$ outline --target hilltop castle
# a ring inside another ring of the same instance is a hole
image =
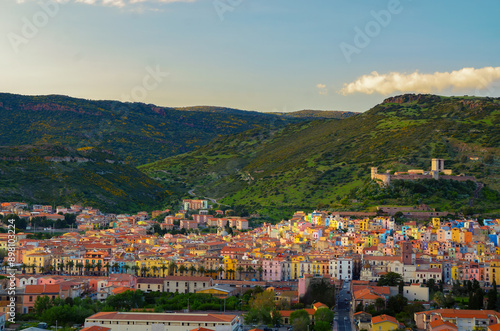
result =
[[[444,169],[444,159],[431,159],[431,171],[426,171],[418,169],[413,169],[406,172],[397,172],[393,174],[389,173],[378,173],[378,167],[371,167],[371,179],[381,181],[381,185],[387,186],[391,184],[391,180],[412,180],[429,179],[433,179],[437,180],[441,178],[459,181],[465,181],[470,180],[475,182],[476,178],[472,176],[464,176],[462,175],[458,176],[452,175],[452,169]]]

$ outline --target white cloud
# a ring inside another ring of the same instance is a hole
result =
[[[317,92],[321,95],[325,95],[329,92],[328,91],[325,84],[322,84],[320,83],[316,85],[316,86],[319,91]]]
[[[448,72],[436,72],[432,74],[422,74],[417,71],[410,74],[394,72],[387,74],[380,74],[375,71],[368,75],[364,75],[353,82],[344,84],[344,86],[339,93],[346,95],[356,93],[372,94],[377,93],[384,95],[390,94],[394,92],[408,92],[429,93],[435,91],[441,91],[445,89],[450,88],[458,90],[462,89],[483,89],[487,88],[495,81],[500,80],[500,67],[485,67],[480,69],[470,68],[464,68],[456,71]]]
[[[111,7],[117,7],[121,8],[127,6],[139,4],[161,4],[179,2],[194,2],[198,0],[50,0],[60,4],[64,4],[72,2],[75,3],[81,3],[91,5],[99,5]],[[17,3],[24,3],[30,1],[36,1],[34,0],[16,0]]]

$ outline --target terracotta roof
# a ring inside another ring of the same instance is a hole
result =
[[[389,322],[399,325],[399,322],[394,317],[387,315],[383,314],[378,316],[372,317],[372,324],[374,324],[384,322]]]
[[[500,331],[500,323],[496,324],[489,325],[488,330],[491,331]]]
[[[146,321],[178,321],[201,322],[231,322],[238,316],[234,315],[210,314],[180,313],[142,313],[120,312],[99,312],[87,318],[87,320],[93,320],[97,319],[102,320],[123,320]]]
[[[440,328],[440,330],[458,330],[457,326],[454,324],[453,323],[441,320],[438,319],[429,323],[429,327],[430,325],[431,329],[434,328],[444,325],[447,327],[445,328]]]
[[[212,329],[210,329],[202,327],[200,327],[196,328],[189,331],[215,331]]]
[[[59,294],[59,292],[60,286],[56,284],[57,285],[49,285],[45,284],[47,285],[26,285],[25,288],[25,294],[40,294],[55,293]]]
[[[98,326],[92,326],[90,327],[86,327],[80,330],[81,331],[108,331],[112,329],[110,328]]]

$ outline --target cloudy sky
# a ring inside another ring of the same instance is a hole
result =
[[[146,102],[166,106],[216,105],[263,111],[290,111],[304,109],[344,110],[365,111],[388,96],[411,92],[421,92],[448,95],[486,95],[500,97],[500,21],[497,17],[500,10],[500,1],[491,0],[473,4],[469,1],[399,0],[342,1],[338,0],[301,1],[294,0],[0,0],[0,91],[23,94],[61,94],[91,99],[110,99]]]

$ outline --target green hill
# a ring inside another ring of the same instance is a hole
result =
[[[87,147],[97,147],[115,152],[117,156],[129,163],[137,165],[193,150],[220,136],[237,133],[256,128],[268,130],[281,127],[289,123],[296,123],[304,119],[219,107],[206,107],[172,108],[140,103],[125,103],[114,101],[94,101],[55,95],[43,96],[28,96],[0,93],[0,146],[10,146],[48,144],[74,148]]]
[[[78,150],[56,146],[43,145],[43,146],[0,147],[0,201],[22,201],[26,202],[68,206],[73,203],[80,203],[109,212],[128,212],[151,209],[159,206],[171,193],[166,191],[162,185],[147,176],[132,166],[123,163],[110,152],[86,148]]]
[[[165,159],[140,167],[147,174],[184,193],[193,188],[197,195],[221,199],[221,202],[242,210],[269,214],[277,218],[287,216],[295,209],[327,208],[355,210],[370,210],[377,204],[409,204],[425,203],[442,210],[460,212],[471,203],[476,211],[500,213],[500,173],[499,169],[500,139],[500,99],[471,97],[445,97],[430,95],[403,95],[388,99],[366,112],[340,121],[327,119],[295,124],[273,130],[252,130],[229,137],[221,137],[195,151]],[[425,184],[432,194],[414,194],[419,188],[396,184],[399,188],[390,192],[374,187],[370,182],[370,167],[377,166],[380,171],[404,171],[410,169],[430,170],[430,159],[435,157],[446,159],[445,165],[457,174],[463,173],[475,176],[486,185],[475,199],[475,186],[449,184],[440,180],[437,184]]]
[[[312,119],[331,118],[338,119],[342,119],[357,115],[358,113],[354,112],[344,111],[333,111],[311,110],[301,110],[299,111],[282,113],[278,112],[267,113],[269,114],[280,115],[280,116],[296,118]]]

